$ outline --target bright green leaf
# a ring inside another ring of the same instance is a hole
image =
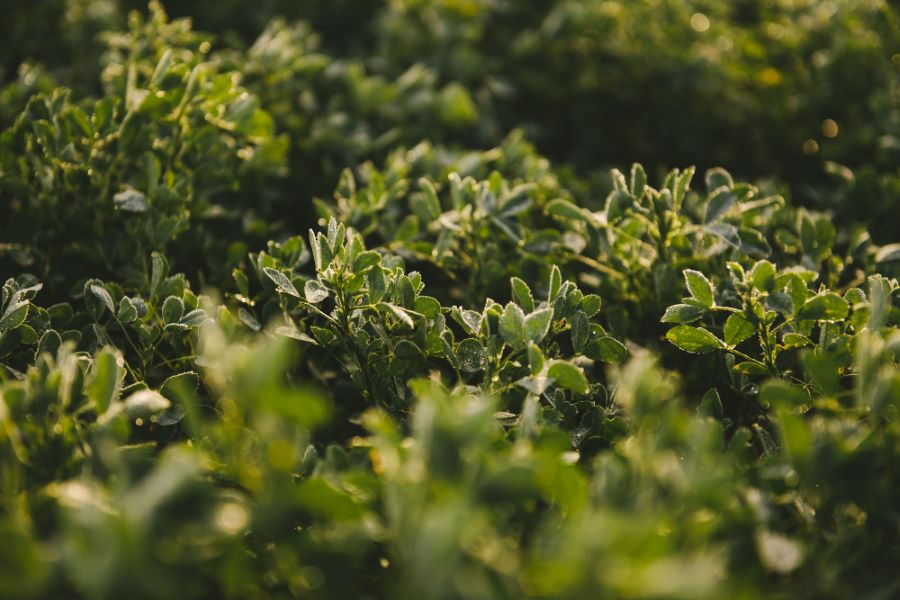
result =
[[[683,273],[688,290],[692,297],[701,303],[705,306],[710,307],[714,306],[714,295],[712,285],[705,275],[696,270],[686,269]]]
[[[695,353],[704,353],[725,347],[725,343],[710,332],[703,328],[698,328],[686,325],[678,325],[667,332],[666,337],[669,341],[681,349],[688,352]]]
[[[724,333],[725,343],[731,346],[735,346],[740,343],[749,338],[755,333],[755,327],[742,313],[732,313],[725,322]]]
[[[570,390],[578,394],[586,394],[591,390],[587,379],[582,370],[578,367],[570,362],[560,360],[556,360],[551,362],[547,370],[547,376],[555,381],[556,385]]]
[[[849,314],[849,305],[845,299],[833,292],[828,293],[816,296],[807,301],[797,312],[796,316],[797,320],[808,320],[827,321],[831,322],[843,320]]]

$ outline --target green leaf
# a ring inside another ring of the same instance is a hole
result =
[[[159,389],[159,393],[171,401],[176,401],[185,396],[193,395],[199,388],[199,377],[197,373],[193,371],[188,371],[179,374],[173,375],[165,380]]]
[[[43,334],[38,342],[35,354],[35,358],[44,353],[48,353],[55,356],[59,349],[62,343],[62,339],[59,333],[53,329],[48,329]]]
[[[387,290],[387,281],[383,269],[379,268],[373,268],[368,271],[366,277],[368,292],[369,302],[375,304],[382,300]]]
[[[788,317],[792,315],[794,311],[794,303],[792,298],[789,294],[782,292],[771,292],[767,297],[765,301],[766,307]]]
[[[716,388],[710,388],[703,396],[699,407],[697,413],[720,420],[724,419],[724,409],[720,397]]]
[[[647,182],[647,175],[642,165],[638,163],[634,163],[631,168],[630,189],[632,195],[637,198],[641,198],[644,192]]]
[[[425,363],[425,356],[419,347],[414,343],[408,340],[401,340],[394,346],[393,357],[390,364],[390,370],[391,374],[399,376],[406,376],[422,369]]]
[[[399,305],[405,308],[412,308],[415,306],[416,292],[411,280],[407,275],[402,275],[398,278],[395,290],[396,301]]]
[[[613,364],[618,364],[624,361],[628,355],[628,350],[621,342],[609,336],[604,336],[591,342],[585,349],[584,354],[593,360]]]
[[[249,282],[247,277],[245,273],[239,269],[236,268],[232,270],[232,276],[234,280],[239,292],[245,297],[249,297]]]
[[[705,215],[704,223],[712,223],[716,221],[737,203],[737,197],[730,190],[723,188],[719,188],[710,196]]]
[[[318,345],[318,342],[310,336],[297,329],[293,325],[289,326],[281,326],[276,328],[275,333],[279,335],[314,345]]]
[[[238,308],[238,320],[246,326],[253,331],[257,332],[261,330],[262,326],[258,320],[251,314],[243,308]]]
[[[626,215],[627,211],[635,206],[634,197],[627,191],[619,189],[615,189],[607,196],[605,207],[608,222],[614,222]]]
[[[900,261],[900,243],[893,243],[880,247],[875,254],[875,260],[877,265],[881,268],[887,267],[888,263]]]
[[[323,257],[322,248],[319,237],[317,235],[311,228],[309,231],[310,250],[313,257],[316,270],[320,272],[328,265],[323,265]]]
[[[333,217],[331,217],[328,222],[326,232],[326,242],[328,247],[331,251],[332,256],[336,254],[338,247],[342,245],[345,231],[343,224],[339,224],[337,220]]]
[[[316,304],[323,301],[329,297],[329,291],[325,286],[316,279],[311,279],[306,282],[304,286],[304,293],[306,301],[312,304]]]
[[[369,250],[371,251],[364,251],[357,255],[353,261],[352,270],[356,273],[360,273],[381,262],[381,256],[378,252]]]
[[[53,326],[58,329],[60,329],[68,325],[74,316],[74,312],[71,306],[66,303],[60,303],[52,306],[47,309],[49,315]]]
[[[681,349],[688,352],[695,353],[704,353],[725,347],[725,343],[710,332],[703,328],[698,328],[686,325],[678,325],[667,332],[666,339]]]
[[[738,228],[738,234],[740,241],[740,251],[753,258],[764,258],[771,255],[772,249],[764,235],[757,230],[744,227]]]
[[[805,350],[802,354],[801,359],[806,375],[821,391],[824,395],[832,395],[838,392],[840,380],[840,365],[834,356],[828,353],[813,352],[812,350]]]
[[[437,319],[441,313],[441,306],[438,300],[429,296],[417,296],[415,303],[415,311],[431,319]]]
[[[270,267],[265,267],[263,270],[267,276],[275,285],[278,291],[285,293],[296,298],[301,298],[300,294],[289,278],[279,271]]]
[[[158,86],[170,71],[172,60],[172,49],[170,48],[165,50],[159,61],[157,63],[151,78],[150,82],[152,86]]]
[[[516,348],[524,345],[526,339],[525,330],[525,315],[522,309],[517,305],[513,303],[508,303],[499,320],[499,330],[501,335],[507,343]]]
[[[411,316],[403,309],[393,304],[385,302],[378,303],[378,307],[391,313],[403,323],[412,329],[414,326],[414,322]]]
[[[183,315],[179,322],[180,324],[188,327],[192,327],[200,325],[205,321],[207,316],[205,311],[201,309],[194,309]]]
[[[536,184],[526,183],[517,186],[511,190],[503,202],[499,217],[507,219],[528,210],[533,204],[531,196],[536,188]]]
[[[182,317],[184,313],[184,304],[181,298],[174,296],[169,296],[164,302],[162,309],[162,315],[163,321],[167,324],[177,323]]]
[[[747,376],[766,376],[770,375],[769,370],[764,365],[751,361],[744,361],[734,365],[733,370],[736,373]]]
[[[433,183],[428,179],[422,176],[418,181],[422,193],[423,203],[428,220],[436,220],[442,213],[442,207],[436,190]]]
[[[687,304],[676,304],[668,307],[661,318],[661,322],[667,323],[686,324],[697,320],[706,312],[704,308]]]
[[[487,360],[487,352],[484,346],[479,340],[472,338],[466,338],[459,343],[456,351],[459,361],[461,370],[468,372],[476,372],[483,369]]]
[[[593,294],[586,294],[581,301],[581,307],[588,318],[591,318],[598,314],[601,308],[602,301],[600,296]]]
[[[767,260],[761,260],[754,264],[749,274],[749,281],[754,288],[761,291],[770,291],[775,281],[776,273],[776,269],[774,264]]]
[[[574,350],[580,353],[584,348],[590,337],[590,324],[588,318],[582,310],[577,310],[571,318],[571,337]]]
[[[785,334],[782,339],[783,347],[786,349],[794,349],[813,345],[812,341],[807,336],[797,333],[790,332]]]
[[[809,402],[810,398],[807,392],[801,387],[792,384],[786,381],[778,379],[772,379],[762,384],[759,395],[760,400],[769,404],[774,407],[779,409],[796,407]]]
[[[701,303],[705,306],[710,307],[714,306],[714,297],[712,284],[708,280],[705,275],[696,270],[686,269],[683,273],[688,290],[692,297]]]
[[[529,287],[524,281],[517,277],[513,277],[510,279],[513,299],[526,313],[531,313],[534,309],[534,302],[532,293]]]
[[[555,360],[550,363],[547,372],[547,376],[553,379],[556,385],[572,391],[578,394],[586,394],[591,390],[587,379],[582,370],[575,365],[569,362],[561,360]]]
[[[674,183],[673,194],[673,198],[676,207],[680,207],[687,193],[690,189],[691,182],[695,173],[695,167],[692,166],[679,173]]]
[[[122,297],[120,301],[116,317],[121,323],[126,324],[136,320],[138,316],[137,309],[128,297]]]
[[[124,369],[119,366],[120,356],[117,352],[109,348],[104,348],[94,357],[91,376],[86,387],[87,396],[93,404],[97,414],[104,414],[112,403],[118,399]]]
[[[453,316],[458,323],[465,329],[468,334],[475,336],[479,336],[482,320],[482,314],[471,310],[460,310],[456,307],[452,313]]]
[[[547,295],[548,301],[552,302],[558,294],[562,284],[561,272],[558,266],[554,264],[551,268],[549,280],[548,297]]]
[[[797,320],[812,320],[833,322],[842,320],[846,318],[849,312],[849,305],[845,299],[833,292],[830,292],[825,294],[816,296],[807,301],[798,311],[796,317]]]
[[[755,327],[742,313],[732,313],[725,322],[724,333],[725,343],[730,346],[734,346],[751,337],[755,332]]]
[[[705,181],[707,188],[707,190],[712,191],[724,186],[731,190],[734,187],[733,180],[730,174],[724,169],[720,167],[716,167],[708,170],[705,175]]]
[[[597,219],[591,212],[581,208],[570,201],[561,198],[557,198],[547,203],[544,210],[548,214],[584,222],[594,226],[598,225]]]
[[[525,318],[524,323],[525,340],[540,343],[549,331],[550,325],[552,321],[553,309],[549,307],[532,312]]]
[[[101,283],[93,283],[89,286],[89,290],[92,295],[99,300],[103,307],[107,309],[110,313],[115,314],[116,312],[114,302],[111,295]]]
[[[128,397],[124,402],[124,411],[128,419],[145,418],[161,412],[165,410],[171,406],[171,402],[166,398],[157,392],[145,389],[136,392]]]
[[[25,299],[14,304],[11,302],[0,318],[0,332],[9,331],[18,327],[25,322],[30,302]]]
[[[800,276],[792,273],[785,285],[786,293],[791,299],[791,314],[794,314],[798,308],[802,307],[811,295],[811,293],[806,284]]]
[[[168,262],[164,256],[158,252],[153,252],[151,256],[151,270],[150,293],[150,299],[154,298],[156,294],[159,285],[167,275],[169,269]]]
[[[538,346],[532,342],[529,344],[527,349],[530,369],[532,375],[537,375],[542,371],[545,361],[544,355]]]

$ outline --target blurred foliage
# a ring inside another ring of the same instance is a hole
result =
[[[215,47],[247,54],[245,73],[255,72],[250,91],[278,94],[267,107],[282,128],[311,149],[293,152],[293,183],[304,181],[298,198],[297,184],[279,191],[278,215],[301,216],[309,197],[327,192],[336,180],[332,160],[380,158],[391,143],[413,144],[422,138],[494,145],[512,128],[523,126],[542,152],[558,162],[572,163],[582,172],[617,164],[643,162],[652,172],[690,163],[702,170],[721,165],[743,178],[772,177],[789,185],[800,204],[839,211],[840,217],[867,224],[877,239],[890,242],[893,232],[882,220],[894,218],[900,154],[900,14],[889,0],[739,0],[657,0],[633,4],[601,0],[547,0],[525,3],[502,0],[397,0],[386,2],[257,2],[251,11],[244,2],[188,2],[164,1],[173,15],[191,17],[198,30],[216,32]],[[101,31],[123,27],[129,9],[144,7],[135,0],[57,0],[35,4],[16,2],[2,42],[6,59],[0,78],[12,83],[22,60],[40,63],[63,84],[90,93],[96,92],[97,57],[103,52]],[[440,95],[439,119],[422,112],[430,94]]]
[[[900,560],[900,256],[895,215],[900,211],[900,12],[887,0],[807,1],[418,0],[303,2],[55,0],[12,3],[0,24],[0,528],[0,598],[754,598],[891,598],[900,594],[896,566]]]

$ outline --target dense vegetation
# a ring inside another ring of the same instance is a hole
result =
[[[12,3],[0,24],[0,443],[0,598],[840,598],[887,599],[900,596],[900,230],[900,9],[886,0],[654,0],[640,3],[591,0],[178,1],[51,0]]]

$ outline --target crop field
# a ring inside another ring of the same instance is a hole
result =
[[[0,21],[0,599],[389,599],[894,600],[900,593],[900,4],[881,0],[5,0]]]

